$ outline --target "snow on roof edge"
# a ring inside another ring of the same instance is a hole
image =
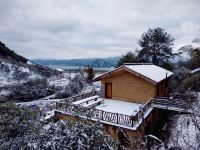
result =
[[[197,72],[200,71],[200,68],[198,68],[191,71],[192,74]]]

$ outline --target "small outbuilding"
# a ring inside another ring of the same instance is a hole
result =
[[[60,77],[64,77],[64,70],[59,68],[55,70],[58,71],[60,76]]]
[[[155,65],[151,63],[127,63],[117,68],[103,74],[93,79],[93,81],[101,81],[101,93],[105,98],[125,101],[143,104],[147,102],[149,99],[159,97],[165,97],[169,96],[169,89],[170,77],[171,77],[173,73],[165,69]]]

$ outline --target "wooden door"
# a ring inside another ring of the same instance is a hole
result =
[[[112,97],[112,83],[105,83],[105,97],[111,99]]]

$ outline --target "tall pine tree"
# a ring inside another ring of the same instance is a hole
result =
[[[163,29],[161,28],[156,28],[154,29],[150,29],[145,33],[142,34],[141,38],[138,42],[138,43],[142,49],[139,51],[138,52],[138,60],[141,62],[151,62],[155,64],[156,65],[160,66],[167,65],[165,64],[170,62],[168,61],[176,55],[177,54],[172,53],[172,49],[174,38]]]

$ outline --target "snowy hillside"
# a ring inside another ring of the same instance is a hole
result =
[[[30,69],[26,67],[20,67],[16,65],[9,63],[4,62],[0,62],[0,87],[10,85],[21,83],[23,83],[27,81],[27,80],[41,78],[41,75],[38,74],[34,72],[30,71]]]
[[[0,41],[0,102],[11,101],[9,100],[18,101],[28,101],[38,99],[52,94],[55,93],[55,89],[48,84],[47,78],[58,75],[60,73],[59,72],[50,68],[41,65],[35,64],[30,61],[26,58],[17,54],[12,50],[8,48],[5,44]]]
[[[52,77],[48,79],[48,81],[49,85],[57,87],[64,87],[69,84],[70,80],[74,78],[74,76],[78,73],[64,73],[61,75]]]

